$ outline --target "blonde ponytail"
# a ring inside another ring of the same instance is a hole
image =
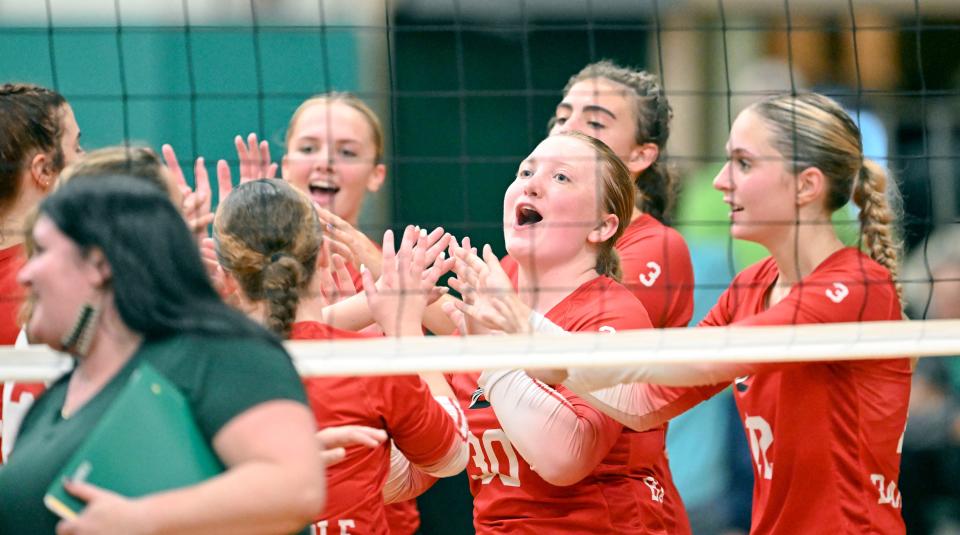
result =
[[[856,179],[852,199],[860,209],[859,215],[863,245],[870,257],[887,268],[890,273],[902,303],[902,289],[898,278],[901,243],[897,240],[895,230],[896,213],[888,198],[888,178],[884,169],[873,161],[865,159]]]

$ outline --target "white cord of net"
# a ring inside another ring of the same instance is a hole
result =
[[[293,341],[285,343],[302,376],[346,376],[412,374],[420,372],[452,372],[491,369],[607,367],[623,367],[672,363],[823,361],[960,355],[960,320],[928,320],[765,327],[732,327],[625,331],[617,333],[580,333],[564,335],[383,338],[366,340],[334,341]],[[42,346],[32,346],[24,349],[0,348],[0,380],[47,381],[54,379],[72,366],[72,359]]]

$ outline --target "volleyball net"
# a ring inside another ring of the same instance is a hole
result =
[[[866,155],[887,167],[903,195],[905,256],[900,279],[913,323],[621,333],[614,337],[575,335],[558,341],[542,336],[369,341],[317,343],[289,345],[304,373],[336,375],[514,367],[595,366],[683,359],[714,360],[960,355],[953,303],[960,294],[960,230],[957,223],[960,140],[960,58],[942,51],[957,50],[960,20],[952,0],[886,0],[879,2],[796,0],[753,2],[742,0],[639,1],[537,0],[470,2],[459,0],[184,0],[178,3],[147,3],[129,0],[23,2],[0,0],[0,70],[5,80],[37,83],[59,90],[74,107],[87,149],[119,144],[174,145],[184,161],[200,156],[237,163],[232,136],[254,131],[270,141],[273,161],[281,161],[286,124],[297,105],[311,95],[337,90],[355,92],[382,117],[386,132],[387,186],[366,201],[359,227],[376,241],[384,228],[440,226],[502,252],[502,196],[518,164],[544,135],[568,78],[588,63],[605,58],[658,73],[675,113],[665,160],[679,172],[682,188],[669,222],[687,238],[696,271],[694,320],[703,314],[738,271],[764,254],[729,237],[727,210],[709,184],[725,158],[723,146],[737,111],[760,96],[812,89],[836,98],[861,125]],[[63,360],[47,350],[0,350],[0,377],[49,379]],[[859,240],[854,213],[847,211],[837,230],[849,244]]]

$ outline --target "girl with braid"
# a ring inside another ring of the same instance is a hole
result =
[[[733,382],[734,394],[754,460],[754,492],[751,533],[904,533],[898,484],[901,442],[906,423],[912,368],[910,358],[842,362],[673,365],[662,364],[631,368],[566,370],[534,374],[542,379],[562,383],[607,414],[633,428],[643,429],[660,423]],[[734,238],[753,241],[766,247],[772,255],[740,273],[700,325],[704,327],[734,325],[781,325],[898,320],[902,318],[897,275],[898,247],[891,227],[896,218],[887,199],[888,177],[877,164],[864,158],[860,133],[854,121],[831,99],[815,94],[777,96],[754,104],[740,114],[732,126],[727,147],[729,160],[713,182],[730,208],[730,230]],[[830,215],[851,200],[860,208],[862,248],[844,246],[830,223]],[[504,317],[486,317],[488,323],[504,323]]]
[[[387,534],[389,530],[384,501],[415,496],[405,494],[411,478],[424,476],[443,477],[459,474],[467,463],[465,421],[442,377],[394,376],[386,377],[318,377],[303,380],[319,429],[341,426],[362,426],[382,429],[403,456],[394,455],[394,462],[409,473],[399,474],[391,470],[391,443],[387,441],[373,447],[347,447],[345,458],[328,469],[329,502],[314,525],[316,533]],[[267,179],[243,183],[220,205],[213,225],[217,254],[226,274],[226,285],[236,287],[241,309],[279,336],[294,340],[326,340],[364,337],[359,334],[330,327],[311,314],[323,306],[308,306],[323,296],[310,290],[323,240],[322,227],[309,197],[282,180]],[[391,232],[384,236],[383,273],[375,284],[368,271],[363,282],[371,312],[388,336],[422,336],[421,317],[431,290],[449,260],[432,260],[424,253],[427,237],[409,226],[396,253]]]

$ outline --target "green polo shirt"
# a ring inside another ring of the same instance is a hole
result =
[[[307,404],[301,381],[288,355],[279,347],[264,340],[219,338],[195,335],[182,335],[144,343],[123,368],[99,393],[68,418],[62,418],[61,413],[71,372],[58,380],[37,400],[23,421],[15,447],[6,465],[0,467],[0,533],[54,533],[58,518],[44,507],[43,498],[45,491],[111,404],[140,362],[148,362],[181,390],[188,401],[203,435],[210,441],[224,425],[237,415],[263,402],[279,399],[288,399]]]

